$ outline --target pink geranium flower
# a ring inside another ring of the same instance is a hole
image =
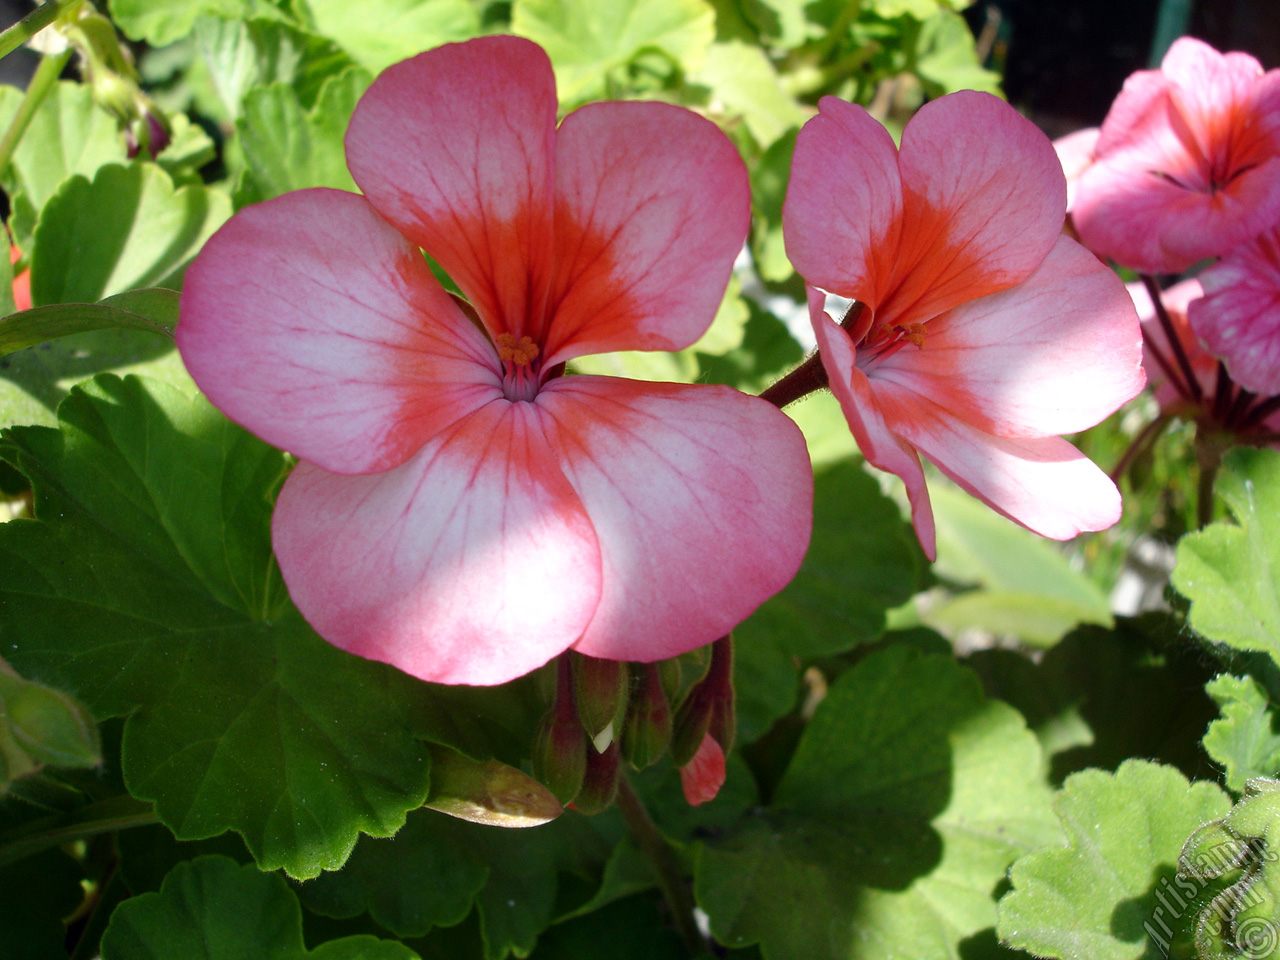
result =
[[[1052,142],[1066,179],[1066,210],[1069,214],[1074,207],[1078,181],[1088,167],[1093,163],[1095,150],[1100,134],[1100,129],[1095,127],[1079,129]]]
[[[1280,69],[1264,73],[1257,60],[1243,53],[1221,54],[1201,41],[1185,37],[1173,43],[1158,71],[1141,71],[1130,76],[1103,123],[1093,162],[1081,175],[1072,217],[1083,241],[1097,253],[1145,273],[1177,273],[1201,259],[1219,255],[1254,237],[1280,218]]]
[[[961,91],[929,103],[906,125],[899,152],[885,129],[862,109],[828,96],[798,136],[783,217],[788,255],[810,285],[860,302],[841,326],[824,313],[822,292],[810,291],[810,311],[827,377],[867,461],[905,480],[917,536],[930,558],[935,552],[933,519],[918,453],[923,454],[966,490],[1012,519],[1045,536],[1063,538],[1114,524],[1122,507],[1117,489],[1097,467],[1058,435],[1090,427],[1142,389],[1140,334],[1134,309],[1120,281],[1088,252],[1062,234],[1065,199],[1063,171],[1048,139],[1006,104],[987,94]]]
[[[1189,317],[1192,328],[1208,349],[1223,360],[1234,381],[1252,392],[1266,396],[1280,394],[1280,226],[1231,252],[1220,261],[1199,274],[1205,297],[1191,305]]]
[[[365,196],[324,189],[298,191],[238,212],[207,245],[186,274],[177,339],[195,381],[227,415],[301,458],[278,497],[272,539],[285,581],[300,611],[330,643],[435,682],[493,684],[517,677],[570,647],[594,657],[648,661],[679,654],[722,636],[794,575],[807,545],[813,485],[802,437],[789,420],[765,402],[727,388],[563,375],[565,362],[598,351],[682,349],[710,324],[748,227],[749,203],[746,172],[733,147],[714,125],[684,109],[660,103],[598,103],[571,113],[558,128],[552,67],[540,47],[516,37],[491,37],[443,47],[389,68],[361,99],[346,135],[348,163]],[[420,247],[460,286],[470,306],[460,307],[433,277]]]

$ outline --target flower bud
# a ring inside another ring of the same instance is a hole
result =
[[[614,801],[618,787],[620,752],[618,743],[614,741],[602,752],[588,751],[586,770],[581,789],[572,804],[574,809],[588,816],[593,816],[607,809]]]
[[[562,805],[547,788],[520,770],[495,760],[476,761],[452,749],[437,745],[430,745],[432,762],[430,795],[424,805],[454,817],[488,825],[515,828],[537,826],[556,818],[563,812]]]
[[[710,734],[725,752],[732,748],[736,728],[732,679],[732,649],[730,637],[723,637],[713,644],[711,661],[706,674],[690,691],[676,713],[671,749],[672,762],[680,768],[688,764],[702,747],[705,736]]]
[[[715,798],[726,777],[725,755],[720,745],[711,735],[707,733],[691,761],[680,768],[680,773],[683,792],[687,802],[692,806],[700,805]]]
[[[591,739],[596,740],[613,724],[613,731],[619,730],[629,694],[628,674],[625,663],[619,661],[598,659],[571,652],[577,706],[583,727]],[[599,752],[613,737],[609,737],[595,744]]]
[[[561,803],[570,803],[579,792],[585,775],[587,760],[587,740],[581,725],[575,704],[572,674],[567,655],[558,659],[558,676],[555,701],[543,720],[536,737],[531,758],[535,777],[549,788]]]
[[[0,725],[4,726],[15,747],[26,753],[34,764],[68,767],[92,767],[102,761],[97,727],[88,709],[69,694],[22,678],[7,667],[0,668]],[[15,766],[10,756],[11,774]]]
[[[630,667],[633,678],[633,690],[621,735],[621,747],[624,758],[636,769],[642,769],[657,761],[667,750],[671,740],[672,726],[670,708],[666,696],[659,666],[654,664],[634,664]]]

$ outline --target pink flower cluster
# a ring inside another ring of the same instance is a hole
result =
[[[1231,428],[1246,425],[1239,415],[1225,423],[1230,410],[1246,411],[1251,396],[1280,394],[1280,70],[1265,71],[1254,57],[1239,52],[1222,54],[1198,40],[1184,37],[1173,44],[1158,70],[1139,71],[1129,78],[1099,130],[1078,132],[1056,144],[1071,185],[1071,216],[1081,240],[1098,255],[1145,274],[1177,275],[1202,265],[1194,284],[1166,292],[1162,323],[1148,325],[1147,347],[1165,387],[1179,394],[1161,405]],[[1156,304],[1143,297],[1155,317]]]

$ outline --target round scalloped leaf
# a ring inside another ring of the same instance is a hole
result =
[[[148,380],[102,376],[74,392],[59,408],[60,428],[27,427],[8,431],[0,455],[34,483],[36,519],[0,524],[0,607],[0,650],[24,676],[65,689],[85,703],[98,719],[126,715],[122,769],[131,793],[155,801],[158,815],[182,839],[201,839],[233,829],[241,834],[260,865],[307,877],[342,865],[361,831],[389,836],[428,795],[430,755],[422,740],[441,743],[480,758],[507,747],[501,728],[529,723],[528,684],[486,690],[444,688],[421,683],[387,666],[351,656],[322,641],[292,608],[270,552],[269,525],[274,494],[288,467],[284,456],[228,421],[207,402]]]
[[[975,676],[945,655],[927,655],[905,647],[893,647],[867,657],[837,680],[811,720],[768,809],[750,811],[718,838],[705,841],[696,851],[696,894],[717,939],[733,949],[758,942],[766,960],[914,958],[958,958],[961,943],[990,930],[996,920],[992,892],[1017,853],[1057,839],[1038,744],[1017,713],[1005,703],[984,699]]]
[[[1041,957],[1065,960],[1133,960],[1169,953],[1171,943],[1189,951],[1197,913],[1221,888],[1221,883],[1175,875],[1179,856],[1188,837],[1205,823],[1223,817],[1230,808],[1230,799],[1215,783],[1190,782],[1174,768],[1132,759],[1112,774],[1090,769],[1070,776],[1054,802],[1068,838],[1068,845],[1046,847],[1021,857],[1011,868],[1012,890],[1000,900],[998,933],[1003,941]]]
[[[415,960],[419,956],[407,947],[367,936],[348,937],[307,952],[303,943],[302,912],[295,896],[280,875],[261,873],[251,865],[241,866],[222,856],[207,856],[181,863],[165,878],[160,891],[128,899],[115,910],[102,940],[102,960],[357,960]]]
[[[1280,773],[1280,735],[1276,728],[1276,714],[1264,689],[1254,678],[1222,674],[1208,684],[1205,689],[1219,706],[1221,717],[1211,723],[1203,739],[1204,749],[1213,760],[1225,769],[1226,786],[1233,791],[1242,792],[1247,781],[1256,777],[1273,777]]]
[[[1171,579],[1176,589],[1191,601],[1189,620],[1192,627],[1207,638],[1239,649],[1264,651],[1280,662],[1280,524],[1280,451],[1244,448],[1231,451],[1225,458],[1214,491],[1228,503],[1237,523],[1218,522],[1182,538],[1177,547],[1177,563]]]

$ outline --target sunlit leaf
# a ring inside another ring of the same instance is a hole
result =
[[[61,337],[93,330],[116,328],[136,329],[171,337],[178,316],[178,293],[161,287],[124,292],[95,304],[56,304],[32,309],[0,318],[0,356]]]
[[[1178,545],[1177,564],[1172,577],[1173,586],[1191,601],[1190,625],[1207,638],[1239,649],[1263,651],[1280,663],[1280,541],[1280,451],[1241,448],[1226,455],[1215,489],[1230,507],[1237,523],[1218,522],[1183,538]]]
[[[466,0],[362,0],[358,4],[345,0],[301,0],[317,33],[329,38],[345,50],[360,64],[375,74],[393,63],[444,43],[465,40],[480,33],[480,21],[474,6]]]
[[[1224,768],[1227,787],[1237,792],[1242,791],[1249,779],[1256,777],[1274,777],[1280,773],[1280,733],[1277,729],[1277,713],[1262,686],[1251,677],[1237,677],[1224,674],[1215,678],[1206,688],[1220,708],[1221,718],[1212,722],[1203,738],[1205,752]]]
[[[1012,707],[984,699],[975,677],[944,655],[924,655],[902,646],[871,655],[843,674],[820,703],[768,808],[747,813],[733,830],[700,846],[696,861],[696,894],[718,940],[733,949],[758,942],[766,960],[911,958],[958,958],[961,943],[995,924],[995,904],[990,894],[1016,854],[1057,839],[1048,790],[1040,779],[1041,756],[1035,740]]]
[[[41,212],[32,253],[32,295],[34,304],[89,303],[135,288],[174,285],[182,269],[219,225],[231,215],[230,203],[225,194],[209,188],[190,186],[175,189],[170,177],[154,164],[134,163],[127,166],[110,165],[100,168],[92,180],[77,176],[65,181]]]
[[[1202,881],[1174,880],[1179,855],[1186,840],[1202,824],[1226,815],[1231,800],[1212,782],[1189,782],[1175,769],[1139,760],[1124,763],[1114,775],[1090,769],[1070,776],[1054,802],[1068,840],[1066,846],[1047,846],[1021,857],[1011,868],[1013,889],[1000,900],[998,929],[1001,939],[1036,956],[1064,960],[1125,960],[1170,955],[1171,943],[1179,956],[1188,956],[1196,909],[1214,893]]]

